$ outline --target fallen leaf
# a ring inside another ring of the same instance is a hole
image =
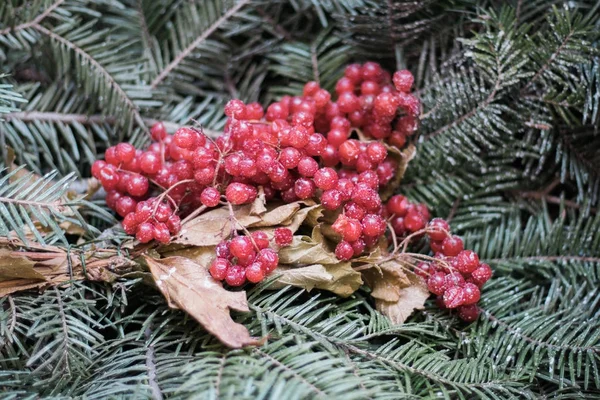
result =
[[[251,337],[247,329],[242,325],[233,321],[230,315],[230,310],[249,311],[245,292],[231,292],[224,289],[220,282],[215,281],[205,267],[183,257],[171,257],[158,260],[144,256],[158,288],[167,300],[170,307],[184,310],[199,322],[203,327],[217,338],[224,344],[232,348],[240,348],[244,346],[259,344],[258,340]]]
[[[258,194],[254,202],[253,202],[251,206],[250,213],[252,215],[260,215],[264,214],[267,210],[266,204],[266,200],[264,190],[262,186],[259,186],[258,193]]]
[[[18,256],[18,253],[2,247],[0,250],[0,281],[5,281],[15,279],[28,279],[44,281],[47,280],[45,276],[34,269],[35,262],[26,257]]]
[[[401,324],[412,314],[414,310],[424,309],[424,304],[430,294],[426,287],[421,283],[415,283],[414,285],[403,288],[400,292],[400,295],[398,300],[394,302],[388,302],[381,300],[375,300],[377,310],[388,317],[393,324]]]
[[[273,286],[273,289],[279,288],[285,285],[290,285],[303,288],[309,291],[315,288],[330,291],[342,297],[347,297],[354,293],[362,284],[361,274],[353,270],[349,262],[325,265],[318,264],[297,268],[281,265],[272,273],[280,275]]]
[[[367,284],[371,289],[371,295],[376,299],[388,302],[394,302],[399,300],[403,288],[411,285],[411,281],[408,277],[404,267],[401,263],[395,260],[391,260],[383,263],[374,265],[373,267],[362,271],[363,278]]]
[[[188,247],[172,250],[165,252],[161,253],[163,258],[177,256],[186,258],[191,260],[198,264],[207,268],[210,264],[216,257],[215,250],[215,246],[195,246],[193,247]]]
[[[411,143],[406,148],[401,151],[397,148],[393,146],[386,146],[388,150],[388,155],[394,159],[399,164],[393,178],[382,190],[380,193],[381,200],[385,201],[395,193],[401,182],[409,163],[416,155],[416,147]]]
[[[295,235],[291,244],[279,250],[279,262],[282,264],[302,264],[306,265],[317,264],[337,264],[339,261],[333,252],[327,249],[318,226],[313,229],[313,233],[312,237],[303,235]]]

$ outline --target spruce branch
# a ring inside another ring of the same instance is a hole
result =
[[[161,70],[151,83],[151,87],[155,88],[163,81],[164,81],[171,72],[202,43],[214,32],[233,16],[244,6],[248,4],[251,0],[239,0],[235,5],[228,10],[205,30],[191,43],[185,48],[181,50],[171,62]]]
[[[0,35],[6,35],[10,33],[14,33],[23,30],[34,27],[39,24],[56,9],[63,4],[66,0],[57,0],[48,7],[41,13],[37,17],[32,20],[18,25],[13,27],[7,28],[0,30]]]

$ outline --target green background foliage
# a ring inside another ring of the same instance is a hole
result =
[[[344,300],[325,293],[248,288],[251,313],[234,315],[256,335],[270,337],[265,346],[241,350],[227,350],[181,312],[171,311],[155,291],[130,278],[112,285],[73,283],[41,293],[26,293],[0,298],[0,389],[3,398],[325,398],[600,398],[600,132],[600,58],[599,53],[600,3],[596,1],[392,0],[101,0],[7,0],[0,4],[0,162],[9,163],[8,146],[15,150],[16,163],[61,184],[23,192],[18,181],[0,186],[0,233],[31,224],[18,200],[57,199],[72,185],[89,175],[89,165],[110,145],[123,140],[143,145],[152,122],[163,119],[170,128],[193,121],[215,132],[224,126],[223,104],[232,97],[267,103],[282,95],[298,93],[306,80],[316,80],[330,90],[348,63],[374,59],[390,70],[408,68],[416,75],[416,91],[423,104],[417,157],[411,163],[399,192],[428,205],[434,215],[450,219],[452,227],[496,272],[484,291],[480,320],[467,325],[430,304],[402,326],[394,326],[374,310],[362,291]],[[116,247],[119,241],[97,240],[116,222],[101,200],[70,200],[67,206],[82,206],[77,213],[63,214],[64,208],[35,210],[47,224],[47,232],[35,240],[70,247],[57,222],[66,221],[83,226],[87,243]]]

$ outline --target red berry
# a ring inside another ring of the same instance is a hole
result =
[[[343,164],[352,166],[356,162],[361,152],[359,142],[351,139],[346,141],[340,145],[339,150],[339,154],[340,160]]]
[[[174,143],[179,147],[186,149],[193,149],[197,146],[198,140],[198,133],[191,128],[187,127],[180,127],[175,133],[173,139]]]
[[[212,183],[215,177],[215,168],[210,166],[207,167],[199,169],[197,169],[194,174],[194,178],[196,182],[202,185],[207,185]]]
[[[447,308],[456,308],[464,303],[464,289],[458,286],[454,286],[447,289],[446,290],[443,295],[443,299],[444,303]]]
[[[135,211],[135,208],[137,204],[135,200],[128,196],[121,196],[116,202],[115,209],[120,216],[123,217],[130,213]]]
[[[461,319],[467,322],[472,322],[476,320],[477,320],[480,310],[475,304],[470,304],[472,305],[464,305],[459,307],[458,310],[458,314]]]
[[[277,228],[274,232],[275,242],[280,246],[285,246],[290,245],[293,239],[293,235],[292,231],[288,228]]]
[[[378,81],[382,78],[383,70],[379,64],[375,62],[365,62],[362,67],[362,76],[363,80],[371,80]]]
[[[387,150],[385,146],[380,142],[373,142],[368,145],[367,150],[367,155],[372,163],[378,164],[383,161],[387,156]]]
[[[464,303],[462,304],[469,305],[474,304],[478,302],[480,298],[480,291],[478,287],[474,284],[472,283],[466,283],[463,288],[464,290]]]
[[[487,264],[482,263],[471,273],[471,277],[473,281],[476,285],[480,287],[484,285],[492,276],[492,271],[491,267]]]
[[[145,173],[152,175],[157,173],[160,169],[161,165],[161,161],[159,155],[153,152],[144,152],[140,158],[140,169]]]
[[[134,146],[128,143],[119,143],[116,147],[116,154],[120,161],[124,163],[128,163],[132,161],[135,156],[136,150]]]
[[[444,219],[440,218],[435,218],[429,222],[427,229],[427,233],[429,237],[432,241],[441,241],[445,239],[450,231],[449,225]]]
[[[362,80],[362,68],[360,64],[351,64],[346,67],[344,74],[345,77],[349,78],[352,82],[356,84],[361,82]]]
[[[341,77],[337,82],[335,88],[336,94],[340,94],[348,92],[353,92],[354,90],[354,82],[350,79],[346,77]]]
[[[277,253],[273,249],[266,248],[259,251],[258,255],[256,257],[255,261],[261,264],[265,270],[267,274],[273,271],[277,267],[279,260]]]
[[[107,191],[106,199],[106,203],[108,207],[114,210],[116,209],[116,204],[119,198],[122,196],[120,192],[113,190],[109,190],[111,191]]]
[[[362,233],[366,236],[372,237],[376,237],[380,236],[384,233],[386,228],[386,224],[382,217],[378,215],[374,214],[367,214],[362,220]]]
[[[113,146],[108,148],[105,152],[105,160],[107,163],[112,165],[117,166],[119,165],[121,161],[119,156],[118,155],[116,150],[116,146]]]
[[[442,272],[436,272],[429,277],[427,281],[427,285],[430,292],[437,295],[441,295],[445,292],[446,288],[445,274]]]
[[[424,228],[427,222],[425,218],[415,209],[411,209],[404,218],[404,222],[405,226],[408,230],[412,232],[416,232]]]
[[[153,207],[149,202],[145,201],[141,201],[136,205],[135,214],[135,215],[137,223],[142,223],[146,221],[151,215],[153,211]]]
[[[307,199],[313,197],[315,193],[315,185],[313,181],[307,178],[299,178],[294,185],[294,192],[296,196],[300,199]]]
[[[249,185],[237,182],[233,182],[227,186],[225,195],[227,200],[232,204],[237,205],[245,204],[253,201],[256,196],[256,188],[254,188]],[[254,198],[252,197],[254,192]]]
[[[354,256],[358,256],[362,254],[364,251],[366,247],[365,241],[361,239],[359,239],[355,241],[350,243],[353,249],[354,255]]]
[[[142,243],[146,243],[152,240],[154,236],[154,226],[150,223],[146,222],[141,224],[137,227],[136,239]]]
[[[302,157],[302,153],[297,149],[293,147],[287,147],[282,149],[279,157],[279,161],[284,167],[288,169],[292,169],[297,167]]]
[[[229,249],[232,255],[242,261],[247,262],[253,260],[255,256],[255,251],[252,242],[248,237],[244,236],[237,236],[231,240],[229,244]]]
[[[260,120],[264,115],[264,111],[262,106],[258,103],[254,102],[246,105],[246,117],[250,120]]]
[[[246,105],[240,100],[236,99],[232,99],[225,105],[224,112],[228,117],[242,120],[246,118]]]
[[[324,208],[328,210],[335,210],[342,206],[342,196],[339,191],[335,189],[331,189],[323,192],[321,196],[321,203]]]
[[[255,262],[246,268],[245,273],[246,278],[249,282],[253,283],[257,283],[263,280],[265,276],[265,272],[264,272],[261,264],[256,262]]]
[[[322,135],[318,133],[315,133],[309,136],[309,141],[305,148],[306,154],[310,156],[320,156],[324,153],[328,143],[327,139]]]
[[[407,232],[407,230],[404,224],[404,218],[402,217],[393,217],[391,221],[390,222],[395,233],[398,237],[404,236]]]
[[[440,253],[443,251],[443,247],[442,246],[443,242],[441,241],[430,241],[430,246],[431,250],[435,253]]]
[[[431,274],[434,273],[435,268],[432,267],[430,263],[421,262],[415,267],[414,268],[414,273],[426,279],[428,279]]]
[[[181,220],[179,216],[175,214],[172,214],[168,219],[166,223],[168,229],[171,234],[178,234],[181,229]]]
[[[479,265],[479,257],[474,251],[470,250],[462,250],[456,257],[457,262],[455,267],[462,273],[471,273],[477,269]]]
[[[457,256],[463,249],[463,242],[461,238],[455,235],[445,238],[442,242],[442,251],[444,255],[449,256]]]
[[[344,209],[345,215],[350,218],[353,218],[358,220],[362,220],[362,219],[366,214],[366,213],[365,209],[354,202],[349,202],[345,204]]]
[[[135,217],[135,213],[133,212],[128,214],[127,214],[122,222],[123,228],[125,232],[129,235],[131,235],[135,234],[137,230],[138,224]]]
[[[269,240],[268,236],[265,232],[261,231],[256,231],[251,234],[251,236],[253,241],[256,246],[260,250],[267,248],[269,245]]]
[[[153,140],[159,142],[157,141],[162,141],[163,139],[167,137],[167,132],[165,126],[162,122],[156,122],[151,128],[151,135]]]
[[[354,250],[351,244],[346,241],[342,241],[336,246],[335,250],[335,254],[338,259],[345,261],[350,260],[354,254]]]
[[[154,239],[161,243],[168,243],[170,239],[170,233],[168,228],[166,224],[161,222],[154,224],[154,230],[153,235]]]
[[[168,219],[173,213],[171,207],[166,203],[160,203],[156,208],[154,215],[154,217],[157,221],[162,222],[166,222]]]
[[[227,272],[231,265],[231,264],[227,259],[218,257],[211,263],[209,270],[210,274],[216,280],[223,280],[227,276]]]
[[[403,132],[393,131],[388,140],[390,145],[400,149],[403,148],[406,143],[406,136]]]
[[[396,89],[401,92],[408,92],[410,91],[414,81],[414,78],[411,72],[407,70],[401,70],[395,72],[393,76],[393,82]]]
[[[110,165],[106,165],[105,167],[100,170],[98,179],[99,179],[102,185],[106,191],[110,191],[116,188],[118,184],[120,179],[119,174],[114,166]]]
[[[404,217],[407,213],[409,209],[410,203],[407,198],[401,195],[395,195],[390,198],[385,206],[390,214],[394,214],[397,216]]]
[[[102,169],[106,166],[106,162],[102,160],[97,160],[92,164],[91,173],[92,171],[92,176],[98,179],[100,178],[100,176]]]
[[[463,276],[458,272],[451,272],[445,276],[446,288],[448,288],[456,286],[462,287],[465,285],[465,281]]]
[[[316,172],[318,171],[319,167],[318,163],[311,157],[303,157],[299,162],[297,168],[300,175],[304,177],[313,177]]]
[[[233,265],[227,269],[227,273],[225,279],[228,285],[233,286],[240,286],[244,284],[246,279],[244,270],[241,266],[237,265]]]
[[[144,196],[147,192],[149,187],[149,183],[148,178],[140,175],[133,175],[127,183],[127,190],[129,194],[136,197],[140,197]]]
[[[317,187],[324,190],[334,189],[337,185],[338,181],[338,175],[336,171],[331,168],[326,167],[318,170],[314,175],[313,180]]]
[[[201,192],[200,200],[204,206],[209,207],[215,207],[219,204],[220,200],[220,192],[216,188],[212,187],[207,187]]]
[[[229,259],[233,258],[229,250],[229,243],[226,241],[222,241],[216,246],[215,251],[216,255],[220,258]]]
[[[319,84],[315,81],[308,81],[304,86],[303,91],[303,95],[306,96],[313,96],[320,88]]]

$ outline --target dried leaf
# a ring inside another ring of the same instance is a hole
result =
[[[399,186],[409,163],[416,155],[416,148],[411,142],[405,149],[401,151],[395,147],[391,146],[387,146],[389,156],[393,158],[399,164],[393,178],[383,189],[380,194],[381,198],[385,201],[394,194]]]
[[[4,281],[16,279],[26,279],[46,281],[46,277],[34,269],[36,263],[28,258],[16,255],[16,253],[8,249],[2,248],[4,249],[0,249],[0,281]]]
[[[318,226],[313,229],[313,233],[312,237],[301,235],[294,236],[292,243],[288,246],[284,247],[279,250],[279,260],[281,264],[303,264],[307,265],[316,264],[337,264],[339,261],[333,252],[326,248],[324,243],[324,239],[320,233],[320,229]]]
[[[361,274],[353,270],[349,262],[325,265],[316,264],[305,267],[295,268],[287,266],[280,266],[275,270],[274,274],[280,274],[273,288],[278,288],[284,285],[290,285],[303,288],[309,291],[315,288],[330,291],[340,296],[345,297],[349,296],[355,292],[362,284]]]
[[[254,345],[260,342],[251,336],[244,326],[233,321],[229,315],[230,310],[249,311],[245,292],[230,292],[224,289],[221,284],[213,279],[206,268],[192,261],[182,257],[173,257],[157,260],[144,256],[156,283],[158,287],[167,300],[170,307],[184,310],[198,321],[204,328],[215,336],[224,344],[232,348],[238,348],[248,345]]]
[[[250,212],[251,215],[260,215],[264,214],[267,210],[266,204],[266,200],[264,190],[262,186],[260,186],[258,190],[258,194],[256,199],[255,200],[252,204]]]
[[[403,288],[412,285],[402,264],[395,260],[391,260],[363,271],[363,278],[372,291],[371,294],[375,299],[390,302],[396,302],[400,297]]]
[[[180,249],[171,250],[162,253],[162,257],[172,257],[177,256],[186,258],[191,260],[198,264],[207,268],[210,264],[216,257],[215,252],[215,246],[201,246],[203,247],[193,246],[195,247],[178,248]]]
[[[424,309],[424,304],[430,294],[426,287],[421,283],[417,283],[415,284],[404,288],[400,291],[400,295],[398,300],[394,302],[388,302],[381,300],[376,300],[376,309],[385,315],[395,324],[401,324],[412,314],[414,310]]]

